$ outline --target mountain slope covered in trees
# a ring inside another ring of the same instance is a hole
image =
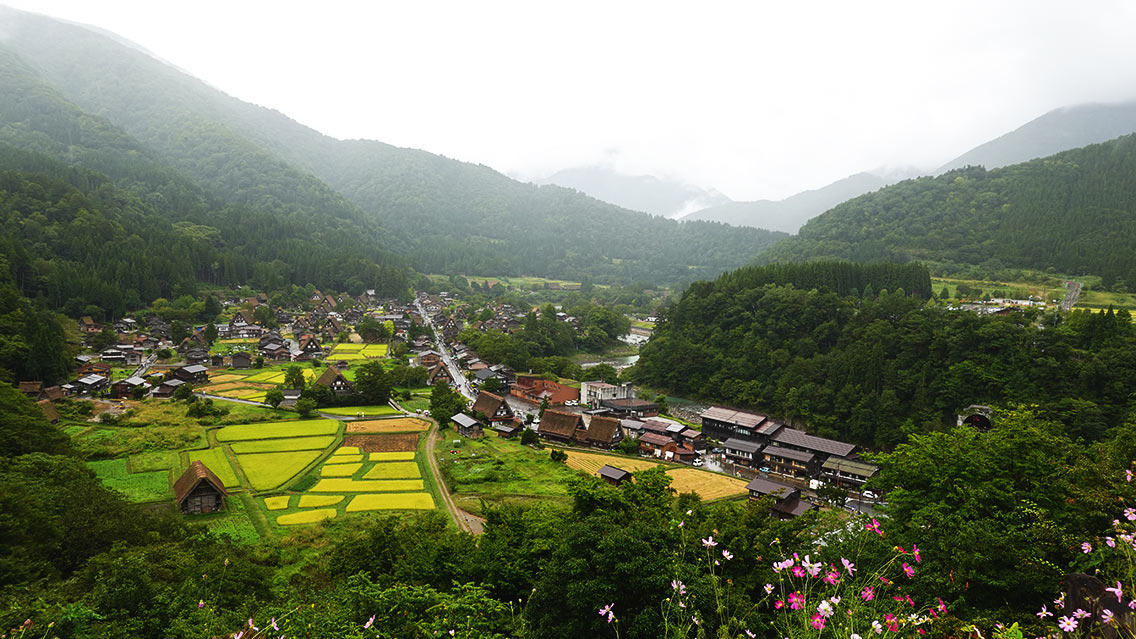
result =
[[[706,277],[747,262],[783,235],[755,229],[736,229],[709,223],[681,224],[614,207],[559,187],[522,184],[488,168],[372,141],[337,141],[299,124],[279,113],[236,100],[146,54],[90,29],[8,9],[0,9],[8,28],[3,41],[64,96],[83,109],[120,127],[202,188],[234,204],[315,217],[369,222],[390,230],[385,245],[406,255],[419,270],[514,275],[531,274],[601,281],[677,282]]]
[[[762,260],[836,258],[860,261],[917,260],[938,263],[1045,269],[1074,274],[1097,274],[1107,287],[1117,281],[1136,282],[1136,208],[1136,135],[1069,151],[1046,158],[989,171],[979,167],[961,169],[938,176],[906,181],[842,204],[806,224],[798,236],[772,249]]]
[[[662,178],[651,175],[628,175],[607,167],[592,165],[563,169],[543,179],[532,181],[537,184],[550,184],[577,190],[597,199],[631,210],[647,212],[657,216],[678,218],[685,212],[729,203],[730,199],[713,189],[706,189],[669,178]]]

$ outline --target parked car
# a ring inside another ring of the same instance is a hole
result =
[[[699,457],[693,460],[692,465],[696,467],[702,467],[705,463],[703,458]]]
[[[862,495],[864,499],[869,499],[873,500],[878,499],[878,495],[874,492],[869,490],[870,491],[863,491]]]

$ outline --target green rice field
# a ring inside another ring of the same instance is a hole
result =
[[[238,478],[223,450],[219,448],[214,448],[209,450],[189,451],[188,455],[189,461],[200,461],[221,480],[226,488],[239,486]]]
[[[290,452],[245,454],[237,456],[237,460],[254,490],[267,490],[279,487],[317,459],[321,454],[317,451],[294,451]]]
[[[321,435],[333,435],[337,433],[339,428],[339,422],[335,420],[326,419],[286,422],[275,422],[229,426],[222,429],[217,433],[217,441],[224,442],[265,439],[299,437],[307,437]]]
[[[384,492],[417,491],[424,490],[423,480],[369,480],[363,481],[351,479],[330,478],[320,480],[311,490],[311,492]]]
[[[427,509],[433,509],[435,505],[432,496],[428,493],[388,493],[384,494],[364,494],[355,496],[346,507],[346,512],[353,512],[379,510]]]
[[[134,473],[129,473],[126,458],[88,462],[87,465],[106,486],[123,493],[130,501],[137,502],[159,501],[172,498],[172,493],[168,470],[162,470]]]
[[[333,444],[336,436],[330,435],[328,436],[296,437],[279,439],[258,440],[238,442],[231,445],[232,450],[237,454],[313,450],[322,450]]]
[[[369,471],[363,475],[363,480],[384,479],[416,479],[421,477],[417,463],[412,461],[408,462],[384,462],[378,463]]]
[[[336,517],[338,512],[334,509],[319,509],[286,514],[278,517],[275,521],[281,525],[292,525],[312,523]]]
[[[366,406],[344,407],[333,407],[320,409],[320,412],[333,415],[345,416],[352,417],[361,415],[369,417],[400,414],[398,411],[390,406],[385,405],[383,406]]]

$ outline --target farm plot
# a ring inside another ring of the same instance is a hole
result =
[[[335,508],[303,511],[282,515],[277,518],[276,522],[281,525],[293,525],[313,523],[336,517],[338,513]]]
[[[200,461],[220,479],[226,488],[239,487],[239,481],[236,474],[223,450],[219,448],[207,449],[209,450],[189,451],[188,456],[189,461]]]
[[[212,376],[210,379],[211,382],[215,383],[223,383],[237,381],[244,379],[244,376],[236,374],[221,374],[223,375]]]
[[[399,418],[357,421],[349,422],[346,427],[346,432],[363,434],[370,433],[424,432],[430,427],[428,422],[415,418]]]
[[[383,405],[381,406],[333,407],[320,409],[320,412],[334,415],[351,417],[354,416],[360,416],[365,417],[370,416],[395,415],[400,413],[391,406]]]
[[[413,461],[415,457],[415,452],[374,452],[368,454],[368,459],[373,462],[382,461]]]
[[[429,510],[435,507],[434,501],[430,493],[387,493],[385,494],[363,494],[355,496],[346,507],[346,512],[354,512],[380,510],[413,510],[420,509]]]
[[[265,505],[268,510],[282,510],[287,508],[291,497],[287,495],[282,496],[268,497],[264,499]]]
[[[360,344],[342,343],[337,345],[333,348],[332,353],[352,353],[361,351],[365,348],[366,344]]]
[[[343,442],[343,446],[351,446],[358,447],[360,451],[371,453],[380,452],[413,452],[417,450],[419,436],[415,434],[387,434],[383,435],[354,435],[346,437]]]
[[[242,543],[255,543],[260,537],[245,508],[244,501],[238,497],[231,496],[226,499],[225,511],[219,514],[206,516],[201,521],[213,532],[231,537],[235,541]]]
[[[284,382],[285,372],[268,371],[266,372],[262,372],[245,378],[246,381],[251,382],[257,382],[275,384]]]
[[[351,477],[362,468],[363,464],[361,462],[357,463],[330,463],[323,466],[320,471],[321,477]],[[362,457],[360,456],[350,456],[353,457]],[[333,457],[332,461],[336,461]]]
[[[123,493],[130,501],[137,502],[156,501],[168,499],[172,496],[168,470],[162,470],[134,473],[129,473],[126,458],[120,458],[111,460],[87,462],[87,465],[106,486]]]
[[[703,500],[708,501],[739,496],[747,493],[745,481],[728,476],[692,468],[682,468],[667,471],[672,480],[672,487],[679,493],[693,492],[698,494]]]
[[[231,447],[234,452],[238,454],[275,452],[283,452],[309,450],[322,450],[332,445],[336,439],[334,435],[326,436],[296,437],[278,439],[256,440],[233,443]]]
[[[237,456],[237,460],[254,490],[267,490],[279,487],[317,459],[321,453],[317,451],[294,451],[290,452],[244,454]]]
[[[366,480],[385,479],[414,479],[421,478],[421,476],[418,464],[412,461],[392,461],[390,462],[380,462],[375,464],[369,471],[364,474],[362,479]]]
[[[320,480],[310,491],[315,492],[356,493],[420,491],[424,490],[423,480],[356,480],[348,478],[330,478]]]
[[[314,420],[283,422],[274,422],[229,426],[221,429],[217,434],[217,441],[224,442],[245,441],[249,440],[316,436],[321,435],[333,435],[338,432],[339,421],[327,419],[325,420]]]
[[[316,495],[306,494],[300,496],[299,505],[300,508],[315,508],[335,505],[341,502],[346,498],[342,495]]]
[[[653,468],[661,464],[659,462],[641,459],[627,458],[580,452],[569,450],[566,464],[571,468],[584,471],[590,474],[595,474],[603,465],[609,465],[632,472]]]

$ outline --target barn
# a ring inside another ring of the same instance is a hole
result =
[[[201,514],[219,511],[224,508],[224,499],[227,495],[221,480],[200,461],[194,461],[175,483],[174,488],[175,497],[180,509],[183,514]]]

